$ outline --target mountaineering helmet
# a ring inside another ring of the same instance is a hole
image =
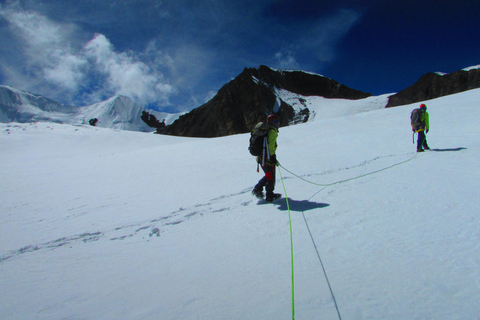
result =
[[[420,108],[424,108],[426,111],[427,107],[425,104],[422,104],[421,103]]]
[[[278,116],[274,114],[270,114],[267,118],[267,124],[273,124],[278,127],[278,124],[279,120]]]

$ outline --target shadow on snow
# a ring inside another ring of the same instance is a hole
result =
[[[290,198],[288,198],[288,204],[290,208],[290,211],[301,212],[302,212],[315,209],[324,208],[330,206],[330,205],[331,204],[314,202],[306,200],[294,200]],[[282,198],[277,200],[272,204],[279,205],[278,209],[282,211],[288,211],[287,202],[285,198]]]
[[[460,147],[458,148],[454,148],[440,149],[436,148],[438,149],[432,149],[430,150],[438,152],[455,151],[460,151],[465,150],[468,148]]]

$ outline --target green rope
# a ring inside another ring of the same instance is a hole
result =
[[[296,319],[295,318],[295,312],[294,277],[294,265],[293,242],[293,236],[291,215],[286,188],[285,186],[283,177],[280,169],[278,169],[284,190],[289,217],[290,233],[291,257],[291,267],[292,289],[292,320]],[[417,152],[414,156],[409,159],[392,165],[375,171],[352,178],[338,181],[328,184],[319,184],[305,179],[295,174],[278,163],[278,167],[281,167],[294,176],[308,183],[319,186],[327,187],[346,182],[358,179],[384,171],[413,160],[418,154]],[[306,224],[312,240],[316,251],[324,272],[331,293],[334,300],[338,315],[340,320],[342,319],[339,311],[338,306],[327,276],[325,269],[309,227],[305,217],[305,215],[303,215]],[[326,188],[322,188],[321,190],[316,193],[317,193]]]
[[[287,207],[289,217],[290,233],[291,256],[291,270],[292,292],[292,320],[296,319],[295,318],[295,305],[294,284],[294,270],[293,239],[292,224],[291,215],[288,198],[283,178],[283,177],[279,168],[279,172],[284,190]]]
[[[280,165],[278,165],[294,176],[306,182],[314,185],[327,187],[346,182],[362,178],[371,175],[387,170],[399,165],[403,164],[412,160],[418,155],[418,153],[414,153],[416,154],[411,158],[401,162],[392,165],[372,172],[355,177],[338,181],[328,184],[323,184],[315,183],[311,181],[305,179],[295,174],[284,167]]]

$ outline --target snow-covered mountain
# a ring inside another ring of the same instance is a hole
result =
[[[309,121],[313,118],[333,112],[326,105],[318,105],[319,100],[350,99],[361,101],[350,104],[360,110],[369,110],[378,108],[378,101],[382,100],[383,107],[409,104],[480,87],[480,70],[477,65],[450,74],[430,73],[423,76],[417,83],[398,93],[388,93],[379,97],[372,97],[370,93],[362,92],[348,87],[324,76],[299,70],[285,70],[273,69],[262,65],[259,68],[247,68],[233,80],[223,86],[211,100],[187,113],[170,114],[151,110],[145,110],[161,123],[165,119],[166,129],[163,125],[161,133],[179,136],[202,137],[215,137],[248,132],[268,114],[274,112],[280,116],[282,126],[290,125]],[[78,107],[67,106],[37,95],[17,90],[7,86],[0,86],[0,122],[30,122],[41,121],[72,124],[88,124],[90,119],[98,119],[97,126],[124,130],[150,132],[157,130],[148,126],[141,118],[143,108],[126,96],[115,96],[107,100],[90,106]],[[369,101],[365,106],[364,101]]]
[[[288,320],[295,309],[295,319],[396,320],[424,319],[473,320],[480,314],[480,224],[478,193],[480,187],[479,88],[427,101],[431,127],[427,137],[432,151],[417,154],[410,127],[410,113],[418,104],[378,109],[386,97],[351,100],[317,98],[302,102],[319,115],[302,124],[280,128],[277,155],[282,166],[278,168],[276,190],[285,197],[269,205],[251,196],[251,189],[263,175],[256,172],[256,162],[247,150],[249,133],[211,139],[179,137],[45,122],[0,124],[0,298],[0,319],[16,320],[33,319],[148,319],[156,320],[193,319],[226,320],[263,319]],[[283,98],[298,101],[298,96],[283,94]]]
[[[0,85],[0,122],[18,122],[20,123],[38,121],[50,121],[60,123],[68,122],[77,112],[77,108],[59,103],[39,95],[34,94],[19,90],[9,86]]]
[[[154,131],[142,121],[140,117],[144,108],[134,102],[130,98],[123,96],[114,96],[108,100],[88,106],[79,108],[78,114],[74,117],[74,122],[83,124],[88,123],[89,119],[97,118],[98,120],[97,126],[124,130],[148,132],[149,131]]]
[[[154,131],[154,129],[146,125],[140,118],[144,108],[128,97],[117,95],[105,101],[88,106],[77,107],[64,105],[44,97],[23,91],[7,86],[0,86],[0,122],[14,122],[25,123],[37,121],[81,125],[89,123],[89,120],[94,118],[98,119],[96,126],[123,130],[149,132]],[[181,115],[179,114],[171,114],[149,110],[147,111],[160,119],[166,119],[167,124],[171,123]]]

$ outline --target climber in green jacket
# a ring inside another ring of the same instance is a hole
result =
[[[416,123],[412,123],[412,131],[418,133],[417,146],[417,152],[422,152],[425,150],[430,150],[429,146],[428,146],[426,138],[426,133],[428,133],[430,128],[429,123],[429,115],[427,111],[427,107],[424,103],[420,105],[421,114],[420,119]]]
[[[281,195],[273,192],[275,185],[275,168],[278,163],[276,157],[277,141],[279,124],[279,120],[278,115],[272,114],[267,117],[267,125],[269,128],[267,135],[268,149],[268,154],[261,157],[257,157],[257,162],[261,165],[264,172],[265,172],[265,176],[261,178],[254,188],[252,194],[259,198],[263,198],[263,190],[265,186],[266,194],[265,200],[268,202],[272,202],[272,201],[281,197]]]

